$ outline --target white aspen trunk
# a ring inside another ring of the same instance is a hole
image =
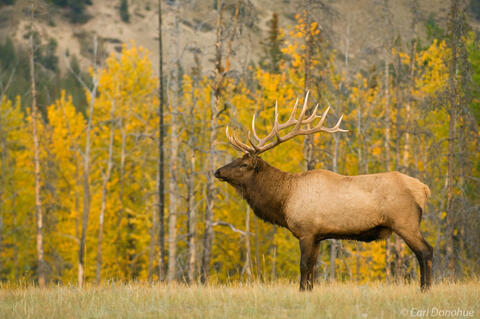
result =
[[[150,230],[149,252],[147,269],[148,275],[148,281],[151,282],[153,281],[154,270],[155,250],[155,245],[156,235],[158,228],[158,212],[154,209],[152,209],[152,226]],[[156,179],[156,189],[158,189],[159,181],[160,177],[159,170],[157,170]],[[158,207],[159,195],[157,191],[156,196],[156,201],[158,203],[153,205]]]
[[[414,70],[416,54],[416,40],[412,47],[412,52],[410,58],[410,73],[408,87],[408,101],[405,108],[405,134],[403,156],[403,166],[405,171],[408,171],[409,164],[410,142],[410,135],[411,123],[410,117],[411,109],[413,101],[413,91],[412,93],[414,82]]]
[[[390,117],[390,107],[389,84],[389,78],[388,51],[389,50],[385,49],[385,81],[384,85],[385,93],[384,91],[385,97],[385,138],[384,142],[385,152],[385,163],[386,171],[390,171],[391,169],[390,145],[391,142],[390,137],[391,124]]]
[[[125,173],[126,151],[126,139],[127,135],[126,130],[128,116],[126,116],[126,119],[122,119],[120,123],[121,129],[121,135],[120,158],[119,177],[120,191],[119,190],[120,207],[118,221],[118,225],[121,225],[125,212],[124,190],[125,186]],[[132,230],[131,228],[132,226],[130,222],[130,214],[131,213],[127,212],[126,220],[127,224],[127,244],[126,268],[123,270],[126,278],[130,278],[132,274],[132,263],[133,259],[130,253],[128,252],[130,247],[130,239],[129,234]],[[118,232],[117,238],[120,237]]]
[[[83,193],[83,207],[81,225],[81,230],[78,255],[78,281],[79,287],[83,287],[85,273],[85,262],[86,240],[86,234],[88,225],[90,209],[90,183],[89,179],[90,169],[91,134],[92,126],[92,121],[94,109],[94,105],[96,97],[98,84],[98,78],[93,78],[93,87],[89,92],[91,96],[90,101],[87,124],[85,139],[85,148],[83,154],[83,169],[82,173]],[[94,35],[94,66],[96,62],[97,50],[97,37]]]
[[[107,189],[108,183],[110,179],[111,171],[113,164],[113,151],[114,133],[115,129],[114,124],[115,118],[115,101],[112,101],[111,117],[110,118],[111,125],[110,129],[108,150],[107,165],[105,172],[103,176],[102,187],[102,195],[100,212],[99,217],[99,227],[97,247],[97,253],[96,276],[96,282],[98,286],[101,282],[102,252],[102,248],[104,228],[104,219],[106,207]]]
[[[196,278],[197,249],[196,245],[197,231],[197,211],[195,186],[196,178],[195,174],[196,168],[196,153],[195,149],[196,137],[193,130],[188,133],[188,144],[190,157],[186,159],[188,168],[187,181],[188,198],[187,221],[187,226],[188,236],[187,234],[188,246],[187,273],[187,279],[188,283],[194,282]],[[196,104],[194,93],[193,89],[191,93],[192,99],[192,103],[189,110],[189,115],[187,123],[189,123],[190,128],[195,128],[195,112],[194,112]]]
[[[1,164],[0,179],[0,254],[2,254],[4,229],[3,228],[3,210],[2,203],[4,203],[4,188],[6,184],[6,172],[5,163],[7,155],[5,153],[7,152],[6,137],[2,136],[1,131],[2,129],[0,121],[0,160]],[[0,259],[0,270],[1,272],[3,267],[2,262]]]
[[[90,209],[90,184],[89,180],[90,162],[91,138],[92,118],[94,109],[93,107],[97,88],[97,84],[95,81],[94,88],[91,92],[92,96],[90,104],[88,122],[86,132],[86,138],[84,155],[83,162],[83,208],[81,226],[81,232],[79,244],[78,276],[78,281],[79,287],[83,287],[84,279],[85,260],[86,238]]]
[[[173,92],[171,117],[170,146],[171,153],[170,158],[169,199],[169,213],[168,260],[168,266],[167,281],[174,281],[176,278],[176,240],[177,208],[179,199],[178,196],[177,177],[178,155],[179,140],[178,139],[178,113],[177,109],[179,105],[179,66],[180,52],[179,47],[180,29],[179,31],[180,9],[180,4],[177,3],[174,25],[175,51],[174,77],[173,81],[174,85]]]
[[[272,255],[272,266],[271,279],[273,283],[276,279],[277,275],[276,269],[277,253],[277,247],[278,246],[274,245]]]
[[[78,276],[78,283],[81,288],[83,286],[84,278],[85,249],[86,239],[86,233],[88,225],[89,214],[90,210],[90,190],[89,173],[90,151],[91,146],[90,141],[91,126],[91,121],[93,110],[93,102],[91,102],[89,113],[89,118],[87,126],[86,135],[86,139],[84,157],[83,162],[83,209],[82,218],[81,225],[82,223],[79,247]]]
[[[363,166],[363,140],[362,135],[363,137],[362,126],[362,112],[361,107],[359,104],[357,107],[357,139],[358,147],[357,145],[358,168],[358,174],[365,173]],[[361,280],[360,271],[361,265],[361,260],[360,253],[363,246],[361,242],[356,242],[356,248],[355,246],[356,256],[355,260],[356,264],[356,280],[359,281]]]
[[[310,77],[311,59],[312,41],[312,37],[310,29],[310,12],[311,0],[304,0],[304,8],[306,30],[304,36],[305,53],[304,60],[305,58],[304,69],[304,95],[305,97],[307,92],[310,88]],[[316,164],[316,160],[314,156],[314,135],[307,135],[304,139],[304,153],[306,165],[306,170],[311,170],[315,169]]]
[[[159,236],[158,241],[159,248],[158,271],[159,280],[162,281],[165,279],[165,237],[164,216],[165,204],[164,181],[164,137],[165,133],[164,122],[164,88],[163,65],[163,42],[162,35],[163,37],[162,28],[162,0],[158,0],[158,26],[159,48],[159,132],[158,149],[159,153],[158,162],[158,203],[157,207],[158,209],[158,232]]]
[[[459,92],[457,79],[458,65],[458,46],[459,40],[458,22],[462,3],[458,0],[451,0],[450,19],[450,41],[449,46],[452,52],[452,56],[449,62],[449,79],[448,83],[449,89],[448,95],[449,103],[449,113],[448,150],[447,183],[446,224],[446,256],[445,260],[447,273],[451,276],[455,275],[455,271],[456,255],[454,239],[455,223],[455,215],[457,214],[455,202],[455,194],[457,174],[456,155],[456,143],[458,143],[457,131],[456,127],[457,125]]]
[[[5,202],[4,196],[7,183],[7,171],[6,162],[10,156],[8,146],[8,135],[5,130],[5,134],[2,130],[2,118],[3,114],[0,113],[0,161],[1,165],[0,170],[0,254],[2,254],[4,230],[3,221],[4,212],[3,205]],[[14,215],[15,208],[12,204],[10,214]],[[0,104],[3,100],[3,90],[0,95]],[[0,260],[0,272],[3,269],[2,264],[2,260]],[[14,239],[12,246],[16,247],[16,239]]]
[[[210,128],[209,146],[207,170],[206,197],[205,228],[203,242],[203,250],[200,279],[203,284],[207,283],[209,275],[213,240],[213,214],[215,190],[214,183],[214,172],[216,168],[216,155],[218,119],[223,78],[222,55],[222,36],[223,0],[219,0],[217,4],[216,50],[215,67],[215,86],[212,93]]]
[[[330,240],[331,243],[330,248],[330,274],[329,276],[330,280],[335,281],[336,267],[337,245],[337,240]],[[333,160],[332,165],[332,170],[337,173],[338,171],[338,156],[339,142],[340,138],[337,134],[333,134],[334,140]]]
[[[255,251],[255,261],[256,269],[255,267],[256,272],[256,276],[257,280],[264,277],[262,277],[260,259],[260,247],[259,230],[258,219],[254,217],[254,223],[255,233],[254,237]]]
[[[207,167],[208,167],[206,188],[206,201],[205,224],[205,231],[203,241],[203,247],[204,249],[202,257],[201,274],[201,283],[207,283],[208,281],[210,266],[211,254],[213,239],[213,222],[214,190],[214,184],[213,173],[216,167],[216,160],[215,149],[217,142],[217,118],[215,114],[217,113],[217,106],[219,102],[216,97],[213,97],[211,105],[211,110],[212,116],[210,122],[210,126],[211,130],[210,135],[210,149],[208,155],[208,162]]]
[[[195,190],[195,180],[194,176],[195,166],[195,153],[193,149],[193,143],[192,141],[191,148],[192,153],[190,163],[190,172],[187,180],[188,184],[187,186],[189,190],[188,209],[187,223],[188,225],[188,259],[187,274],[188,282],[190,283],[194,282],[196,274],[195,266],[196,264],[196,215]],[[193,133],[189,139],[193,141]]]
[[[245,262],[244,266],[242,270],[242,274],[246,274],[246,278],[248,282],[251,282],[251,254],[250,239],[249,235],[250,227],[250,208],[247,204],[246,214],[245,225],[245,236],[246,253]],[[273,267],[274,266],[274,262],[272,266]],[[273,272],[273,268],[272,269],[272,274]]]
[[[35,51],[33,37],[33,27],[34,13],[36,8],[34,0],[32,0],[31,5],[30,43],[30,71],[31,83],[32,105],[32,130],[34,149],[34,173],[35,195],[36,235],[37,265],[37,274],[39,286],[44,289],[46,282],[46,267],[44,259],[43,230],[43,215],[41,199],[40,163],[39,145],[39,141],[37,124],[38,120],[37,97],[35,77]]]
[[[384,142],[385,152],[385,167],[387,172],[391,170],[390,144],[391,142],[390,132],[391,128],[390,111],[390,97],[389,86],[390,82],[389,75],[389,55],[388,48],[385,48],[385,80],[384,84],[385,106],[385,138]],[[386,238],[385,245],[385,271],[387,283],[391,281],[391,267],[390,269],[391,255],[390,238]]]
[[[170,136],[171,146],[170,168],[169,189],[169,215],[168,219],[169,223],[168,232],[168,267],[167,280],[171,281],[175,280],[176,274],[176,220],[178,196],[177,195],[177,180],[176,182],[178,159],[178,139],[176,119],[175,110],[174,111],[175,106],[172,106],[172,119]]]

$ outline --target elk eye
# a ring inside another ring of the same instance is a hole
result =
[[[244,163],[239,166],[242,168],[247,168],[248,166],[248,165]]]

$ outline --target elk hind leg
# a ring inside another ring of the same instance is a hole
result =
[[[433,249],[427,242],[423,237],[418,228],[414,230],[399,229],[395,231],[407,244],[414,253],[419,263],[421,277],[420,284],[422,290],[425,291],[431,286],[432,280],[432,269]]]

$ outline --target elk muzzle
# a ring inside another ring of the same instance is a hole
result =
[[[225,181],[225,179],[221,174],[221,168],[220,168],[216,170],[214,174],[215,177],[220,180]]]

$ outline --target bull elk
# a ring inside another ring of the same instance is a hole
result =
[[[306,118],[308,92],[299,118],[296,119],[298,99],[288,120],[284,123],[279,123],[278,107],[276,103],[273,127],[269,134],[263,138],[259,138],[255,129],[255,115],[253,116],[251,134],[247,135],[249,144],[244,143],[226,127],[226,134],[231,145],[245,155],[220,168],[214,173],[215,177],[232,185],[247,202],[257,216],[263,220],[286,228],[299,240],[301,253],[300,270],[300,290],[311,290],[313,286],[313,277],[320,241],[326,239],[346,239],[367,242],[387,238],[393,231],[401,237],[414,253],[418,261],[421,275],[420,284],[422,290],[426,290],[430,287],[432,279],[432,262],[433,250],[420,233],[420,222],[430,191],[428,187],[417,179],[398,172],[390,172],[353,176],[345,176],[326,170],[314,170],[295,174],[282,171],[270,165],[259,157],[260,154],[296,136],[313,134],[319,132],[333,133],[347,131],[340,128],[342,116],[332,128],[323,126],[329,107],[321,116],[317,115],[318,104],[311,115]],[[294,128],[281,137],[280,131],[293,126]],[[318,124],[312,126],[318,118]]]

